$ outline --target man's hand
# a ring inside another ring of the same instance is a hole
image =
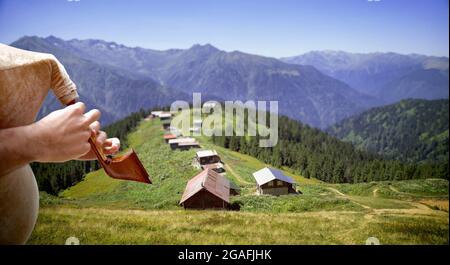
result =
[[[100,112],[94,108],[85,114],[85,104],[78,102],[63,109],[55,111],[51,113],[36,123],[30,126],[34,140],[36,141],[36,146],[41,150],[34,150],[37,151],[36,161],[41,162],[61,162],[74,159],[95,159],[95,156],[88,141],[92,133],[96,133],[98,145],[104,147],[105,154],[114,154],[119,150],[120,144],[117,138],[111,139],[107,139],[106,133],[100,130],[100,123],[97,121],[100,117]]]
[[[92,133],[96,133],[98,145],[103,147],[105,154],[114,154],[120,149],[120,143],[117,138],[107,139],[106,133],[100,131],[100,125],[98,121],[101,113],[95,109],[85,113],[85,105],[79,102],[60,110],[55,111],[34,124],[12,128],[0,129],[0,176],[18,168],[31,162],[62,162],[74,159],[95,159],[88,140]]]
[[[104,131],[100,131],[100,123],[96,121],[90,125],[90,126],[92,130],[96,135],[96,137],[97,145],[102,147],[103,148],[103,152],[107,155],[113,155],[117,153],[119,151],[120,147],[120,140],[117,138],[111,138],[107,139],[107,135]],[[78,158],[80,160],[88,160],[97,159],[92,149],[88,152],[88,153]]]

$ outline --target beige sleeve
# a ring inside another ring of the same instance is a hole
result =
[[[0,44],[0,129],[26,125],[34,122],[39,111],[50,89],[52,89],[55,95],[64,106],[74,100],[78,99],[76,86],[70,78],[62,64],[58,61],[56,57],[50,54],[27,51]]]
[[[48,69],[49,78],[42,76],[42,79],[50,81],[47,88],[51,88],[56,96],[62,104],[66,105],[71,101],[78,98],[76,86],[67,73],[63,65],[58,60],[56,57],[50,54],[27,51],[2,44],[0,44],[0,72],[7,72],[12,73],[15,68],[26,68],[32,65],[40,65]],[[24,75],[18,79],[26,78],[22,70],[22,75]],[[8,84],[0,83],[3,86],[8,86]],[[15,81],[8,78],[8,81],[14,82]],[[10,89],[14,89],[13,85]]]

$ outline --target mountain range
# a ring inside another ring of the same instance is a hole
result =
[[[314,51],[297,56],[284,58],[280,59],[285,62],[303,65],[312,65],[324,73],[346,83],[360,92],[374,97],[378,99],[380,105],[396,102],[402,99],[410,98],[433,99],[448,98],[449,94],[449,58],[445,57],[427,56],[414,54],[406,55],[389,52],[390,53],[369,53],[365,54],[357,53],[351,53],[340,51]]]
[[[341,52],[314,52],[295,57],[278,59],[243,53],[238,51],[229,52],[223,51],[209,44],[203,45],[194,45],[188,49],[155,50],[136,47],[128,47],[118,43],[92,39],[82,40],[75,39],[65,40],[52,36],[44,38],[25,36],[10,45],[29,50],[52,53],[62,62],[77,85],[81,95],[89,104],[102,110],[108,123],[139,109],[167,105],[176,100],[191,100],[191,92],[201,92],[204,99],[235,100],[279,100],[279,113],[316,127],[324,129],[344,119],[360,113],[372,107],[407,98],[448,98],[448,58],[430,57],[419,55],[402,55],[390,53],[364,54],[353,54]],[[60,106],[52,98],[46,100],[41,116]]]
[[[167,104],[176,99],[183,99],[192,92],[201,92],[205,97],[220,98],[226,100],[278,100],[280,113],[305,122],[315,127],[324,128],[354,114],[362,111],[375,104],[373,99],[353,89],[346,84],[322,73],[313,67],[285,63],[277,59],[247,54],[240,52],[224,52],[210,45],[195,45],[188,49],[174,49],[163,51],[124,46],[116,43],[99,40],[64,40],[51,36],[46,38],[34,37],[24,37],[13,43],[12,46],[29,50],[52,53],[65,65],[69,73],[80,89],[81,94],[115,117],[123,116],[140,107]]]

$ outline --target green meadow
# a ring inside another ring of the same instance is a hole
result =
[[[178,203],[188,180],[200,171],[191,165],[196,150],[172,151],[162,138],[164,133],[158,120],[142,121],[135,131],[128,136],[129,146],[135,149],[153,181],[152,185],[116,180],[107,177],[102,170],[89,173],[84,180],[55,196],[41,193],[40,211],[36,227],[28,244],[63,244],[69,236],[79,237],[81,244],[365,244],[365,240],[371,236],[377,237],[382,244],[449,244],[448,180],[433,179],[362,183],[356,184],[327,184],[315,179],[304,178],[287,168],[281,169],[297,181],[300,194],[275,197],[255,195],[255,183],[251,173],[267,165],[254,158],[216,146],[206,137],[198,137],[203,149],[215,149],[222,158],[227,172],[226,176],[241,187],[241,195],[232,197],[232,203],[239,204],[241,211],[228,211],[208,210],[202,211],[184,210]]]

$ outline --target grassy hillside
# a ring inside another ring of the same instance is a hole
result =
[[[60,193],[58,197],[41,193],[41,208],[38,222],[30,240],[29,244],[63,244],[68,236],[77,236],[83,244],[299,244],[363,244],[368,236],[377,236],[383,244],[448,244],[448,180],[437,179],[365,183],[357,184],[330,184],[296,175],[287,168],[282,169],[298,182],[301,195],[288,195],[277,197],[255,195],[255,182],[250,174],[266,165],[252,157],[213,145],[209,138],[199,137],[202,147],[216,149],[225,163],[228,177],[242,187],[242,195],[233,197],[232,201],[241,205],[240,212],[184,210],[177,205],[188,180],[199,171],[190,166],[196,150],[182,151],[171,151],[162,138],[163,132],[157,119],[140,123],[136,131],[129,135],[128,142],[137,152],[153,181],[153,185],[142,184],[111,179],[101,170],[88,174],[85,179],[76,185]],[[271,233],[266,232],[270,227]]]

